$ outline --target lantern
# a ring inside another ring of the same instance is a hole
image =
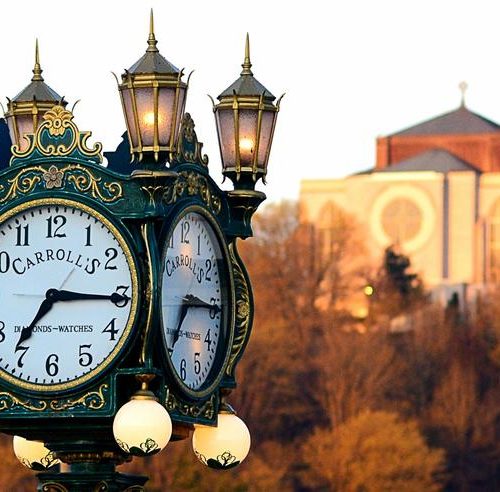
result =
[[[43,115],[55,105],[58,104],[65,107],[67,103],[55,91],[45,84],[39,59],[39,54],[38,41],[37,39],[35,51],[35,63],[31,83],[16,96],[12,100],[8,99],[6,118],[12,143],[17,146],[18,150],[23,151],[27,149],[29,142],[24,136],[29,133],[35,133],[42,119]]]
[[[154,32],[153,12],[151,11],[149,39],[146,53],[128,70],[122,75],[122,82],[119,87],[124,115],[127,127],[131,152],[140,161],[146,156],[153,156],[156,163],[163,157],[169,159],[175,149],[180,123],[184,112],[185,102],[189,79],[187,83],[182,81],[183,71],[179,70],[162,56],[159,52]]]
[[[259,82],[254,78],[251,69],[249,38],[247,33],[244,61],[240,78],[218,96],[219,103],[213,105],[215,117],[223,168],[223,174],[233,181],[235,188],[246,189],[254,189],[256,181],[260,178],[265,179],[269,157],[281,97],[274,106],[275,97]]]

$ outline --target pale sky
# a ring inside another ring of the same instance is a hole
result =
[[[25,0],[0,2],[0,97],[5,106],[5,96],[12,97],[28,84],[32,74],[35,38],[39,38],[42,68],[46,82],[72,105],[78,99],[82,100],[75,109],[75,119],[81,130],[92,130],[94,139],[103,142],[105,150],[113,150],[118,144],[125,125],[112,71],[119,75],[145,52],[150,8],[154,7],[156,36],[161,54],[178,67],[193,70],[186,108],[194,118],[198,137],[210,159],[211,175],[220,183],[220,159],[211,104],[206,94],[216,96],[239,76],[243,59],[245,33],[249,31],[254,76],[276,96],[286,92],[279,115],[266,187],[260,186],[271,201],[298,197],[300,179],[338,177],[372,167],[375,161],[375,136],[391,133],[457,107],[460,101],[459,82],[465,80],[470,85],[465,99],[469,108],[500,123],[500,5],[499,1],[397,0],[264,1],[194,0],[182,2],[152,0],[148,2],[122,0],[53,1]]]

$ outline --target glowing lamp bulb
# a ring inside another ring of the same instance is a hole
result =
[[[245,137],[244,137],[239,140],[240,145],[240,151],[243,153],[248,154],[252,154],[253,152],[254,144],[253,140]]]
[[[125,452],[138,456],[149,456],[155,454],[163,449],[167,445],[172,433],[172,423],[167,410],[154,399],[150,397],[144,397],[140,399],[134,399],[133,399],[121,407],[114,418],[113,427],[113,432],[115,439],[118,444]]]
[[[60,463],[60,460],[56,458],[53,452],[46,448],[43,442],[28,440],[20,436],[14,436],[13,443],[14,452],[19,461],[27,468],[37,471],[45,471]]]
[[[154,112],[146,112],[143,116],[143,121],[146,125],[151,126],[153,126],[155,121]]]
[[[231,413],[224,412],[218,415],[218,427],[196,426],[192,439],[193,450],[200,461],[207,466],[212,468],[221,470],[233,468],[241,463],[245,458],[249,452],[251,441],[249,430],[243,421],[235,415]]]

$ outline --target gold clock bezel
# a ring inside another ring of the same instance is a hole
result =
[[[83,385],[103,372],[114,362],[128,340],[136,319],[138,306],[138,287],[139,283],[137,267],[130,247],[122,234],[110,220],[93,208],[79,201],[63,198],[41,198],[25,202],[7,211],[0,215],[0,226],[5,222],[23,211],[36,207],[45,206],[62,206],[73,207],[91,215],[105,225],[111,232],[117,240],[125,255],[131,275],[132,286],[130,314],[127,323],[119,340],[111,352],[102,363],[86,374],[67,382],[54,384],[38,384],[26,382],[11,375],[0,368],[0,377],[12,385],[32,392],[49,393],[69,390]]]

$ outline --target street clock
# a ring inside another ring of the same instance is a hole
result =
[[[232,288],[233,282],[228,249],[222,232],[215,218],[204,208],[198,205],[192,205],[182,209],[173,219],[163,243],[164,251],[161,264],[162,274],[162,337],[167,364],[180,390],[188,396],[198,397],[210,394],[223,377],[231,346],[234,297]]]
[[[19,388],[41,393],[63,391],[78,387],[102,373],[117,359],[129,339],[136,316],[138,303],[138,271],[128,238],[109,218],[81,201],[56,198],[41,198],[27,201],[8,210],[0,216],[0,279],[2,286],[0,297],[0,377]]]
[[[90,132],[79,131],[64,100],[44,83],[37,50],[33,82],[8,103],[6,117],[12,142],[10,166],[0,171],[0,431],[14,435],[15,452],[24,464],[40,471],[61,461],[70,467],[63,473],[47,470],[39,475],[39,490],[65,492],[88,490],[140,492],[147,478],[116,473],[115,466],[130,459],[130,455],[149,456],[160,451],[169,441],[186,438],[192,433],[195,454],[204,465],[219,469],[233,468],[243,460],[250,449],[250,432],[226,400],[236,385],[235,371],[250,337],[253,318],[253,300],[248,274],[236,248],[238,239],[252,237],[251,218],[266,196],[255,188],[257,180],[265,178],[279,103],[252,75],[247,36],[242,76],[220,95],[214,110],[220,144],[223,174],[233,182],[233,190],[223,191],[212,178],[190,115],[184,111],[189,79],[182,81],[183,73],[158,52],[151,14],[147,52],[123,74],[119,88],[129,140],[108,156],[109,167],[103,166],[102,144],[89,145]],[[120,151],[129,148],[131,157]],[[121,173],[112,169],[118,162]]]

